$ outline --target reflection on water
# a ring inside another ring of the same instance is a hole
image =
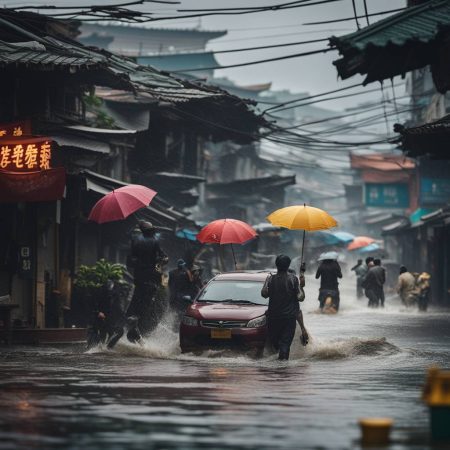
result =
[[[259,360],[227,351],[209,351],[199,355],[179,354],[177,333],[173,333],[169,317],[141,347],[121,342],[113,352],[98,348],[85,353],[81,349],[17,348],[1,352],[0,389],[0,449],[142,449],[255,448],[342,449],[359,448],[357,418],[365,416],[388,416],[395,420],[392,449],[428,449],[428,411],[419,398],[426,368],[432,364],[445,367],[450,357],[449,313],[433,310],[426,315],[404,310],[393,299],[384,311],[367,310],[364,303],[353,300],[353,287],[342,290],[342,309],[336,317],[316,314],[315,285],[309,287],[304,307],[306,324],[311,336],[310,345],[303,349],[296,335],[291,361],[279,362],[273,354]]]

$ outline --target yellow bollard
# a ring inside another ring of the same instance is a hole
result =
[[[429,406],[430,412],[431,435],[434,440],[443,440],[450,441],[450,429],[449,425],[450,421],[450,371],[441,371],[435,367],[429,369],[422,396],[425,403]]]
[[[362,444],[368,446],[387,445],[389,442],[390,431],[394,420],[387,418],[363,418],[359,420],[362,433]]]

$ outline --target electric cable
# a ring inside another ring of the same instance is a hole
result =
[[[321,25],[333,23],[337,23],[355,20],[355,17],[346,17],[348,18],[337,19],[324,21],[314,22],[303,23],[303,25]],[[399,8],[397,9],[389,10],[381,12],[368,14],[367,13],[367,17],[371,17],[389,14],[392,13],[403,11],[408,8]],[[366,16],[357,16],[357,18],[365,18]]]
[[[173,71],[170,73],[183,73],[196,71],[215,70],[219,70],[231,68],[240,67],[259,64],[270,62],[283,60],[301,57],[324,53],[337,49],[333,48],[323,48],[325,49],[314,50],[312,51],[293,54],[277,57],[240,63],[225,65],[220,66],[220,65],[198,68],[187,68],[179,70]]]
[[[352,97],[354,96],[361,95],[378,91],[378,88],[373,88],[375,89],[371,89],[355,93],[347,94],[331,97],[330,97],[309,102],[302,103],[297,105],[293,105],[281,108],[273,108],[275,113],[288,110],[291,109],[309,105],[317,103],[329,101],[337,99]],[[403,84],[401,83],[396,86]]]

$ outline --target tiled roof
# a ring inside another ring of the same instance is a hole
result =
[[[70,52],[64,52],[48,51],[44,45],[34,42],[11,43],[0,41],[0,66],[5,67],[9,65],[35,65],[44,68],[51,66],[56,68],[61,67],[67,67],[74,68],[84,66],[86,67],[99,66],[105,63],[107,59],[95,59],[91,57],[83,56],[78,56]]]
[[[333,45],[336,45],[340,51],[344,51],[352,49],[364,50],[369,46],[383,47],[389,44],[399,45],[403,45],[408,41],[420,41],[426,43],[435,38],[442,27],[446,26],[450,26],[450,2],[447,0],[432,0],[421,5],[412,7],[374,23],[355,32],[342,36],[331,38]]]
[[[403,135],[418,135],[429,134],[444,133],[448,134],[450,140],[450,115],[446,115],[446,116],[438,120],[418,126],[409,128],[398,127],[394,130],[399,132]]]
[[[408,128],[396,124],[394,130],[401,135],[401,141],[400,148],[408,155],[414,157],[428,155],[435,159],[450,159],[450,114],[440,119],[420,126]]]
[[[47,35],[48,22],[57,22],[63,29],[64,23],[38,14],[19,12],[5,9],[0,11],[0,18],[2,25],[0,29],[0,68],[23,66],[30,70],[65,70],[71,73],[78,71],[92,71],[96,69],[95,73],[92,77],[92,84],[101,85],[123,89],[130,91],[135,95],[141,95],[150,99],[174,103],[185,102],[192,100],[219,98],[232,103],[245,103],[244,101],[219,88],[182,80],[153,68],[140,65],[127,58],[115,55],[105,50],[85,46],[64,35]],[[248,114],[254,114],[249,109]]]
[[[431,0],[420,5],[408,8],[401,12],[388,17],[353,33],[337,37],[333,36],[329,40],[331,45],[338,49],[343,58],[334,62],[340,76],[344,79],[358,73],[367,75],[365,83],[387,79],[427,65],[433,62],[437,50],[436,41],[450,29],[450,2],[446,0]]]

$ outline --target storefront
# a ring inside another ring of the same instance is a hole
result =
[[[58,320],[51,317],[51,308],[46,308],[46,303],[50,304],[58,288],[59,258],[59,231],[61,204],[65,192],[66,176],[64,167],[52,167],[52,141],[46,137],[28,135],[29,127],[28,122],[19,122],[14,124],[0,125],[0,296],[9,296],[12,304],[17,305],[12,314],[13,324],[18,328],[44,328],[49,325],[58,326]]]

